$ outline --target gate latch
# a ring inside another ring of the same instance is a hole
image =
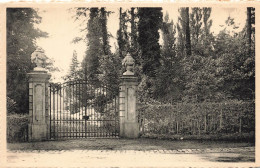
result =
[[[83,119],[88,120],[89,118],[89,116],[83,116]]]

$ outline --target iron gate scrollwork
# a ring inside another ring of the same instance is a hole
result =
[[[83,80],[74,80],[76,81],[71,81],[60,84],[50,83],[49,89],[50,95],[49,99],[50,133],[50,137],[55,139],[62,138],[68,138],[105,137],[119,137],[119,120],[118,113],[119,109],[118,92],[118,88],[108,87],[100,83],[87,81]]]

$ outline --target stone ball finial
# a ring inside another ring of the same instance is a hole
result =
[[[128,53],[124,59],[122,61],[122,65],[126,67],[126,72],[123,73],[123,75],[134,75],[133,70],[134,64],[134,60],[132,56]]]
[[[43,66],[46,62],[47,58],[48,59],[44,52],[44,50],[42,48],[38,47],[31,55],[31,62],[36,64],[36,67],[33,69],[36,71],[45,71],[45,68],[44,70]]]

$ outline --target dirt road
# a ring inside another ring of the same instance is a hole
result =
[[[211,141],[170,141],[166,140],[144,139],[128,140],[130,139],[79,139],[75,140],[55,141],[25,143],[14,143],[8,144],[8,150],[6,154],[6,165],[10,167],[16,166],[23,167],[36,167],[40,166],[47,167],[83,167],[169,167],[181,165],[197,166],[208,165],[220,167],[222,165],[228,166],[243,165],[250,164],[250,166],[254,166],[255,156],[255,149],[254,144],[242,142],[242,143]]]

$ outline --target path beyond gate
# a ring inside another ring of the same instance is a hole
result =
[[[97,137],[101,138],[104,137],[115,138],[119,136],[119,103],[118,98],[119,90],[118,86],[116,87],[109,87],[104,85],[97,81],[76,80],[74,81],[70,81],[62,84],[58,84],[50,83],[49,88],[49,114],[50,138],[56,139],[65,138],[76,138]]]

